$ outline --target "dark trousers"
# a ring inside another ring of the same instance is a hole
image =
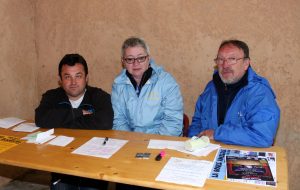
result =
[[[52,178],[51,182],[50,187],[51,190],[107,190],[108,184],[108,182],[104,181],[86,178],[68,175],[52,173]]]
[[[138,186],[124,184],[118,183],[116,183],[116,190],[158,190],[156,189],[150,188]]]

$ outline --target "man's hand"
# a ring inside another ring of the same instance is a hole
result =
[[[93,113],[91,112],[86,110],[82,110],[83,115],[88,115]]]
[[[208,129],[210,130],[206,130],[202,132],[197,135],[198,137],[205,136],[209,137],[210,139],[214,140],[214,130],[212,129]]]

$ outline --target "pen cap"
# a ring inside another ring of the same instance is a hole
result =
[[[193,136],[192,138],[186,141],[185,140],[184,148],[189,151],[194,151],[199,148],[203,148],[209,145],[210,141],[208,137],[206,136],[196,137],[198,136]]]

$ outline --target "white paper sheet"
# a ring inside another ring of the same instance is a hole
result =
[[[184,142],[182,141],[176,141],[162,140],[158,140],[150,139],[148,146],[149,149],[173,149],[175,150],[180,148],[184,146]]]
[[[197,156],[206,156],[213,151],[219,149],[220,147],[220,145],[210,143],[207,147],[203,148],[196,149],[196,150],[192,152],[190,151],[185,150],[184,145],[185,142],[183,141],[178,141],[160,140],[155,140],[151,139],[149,142],[148,147],[150,149],[170,149],[175,150],[189,154]]]
[[[21,123],[25,121],[25,120],[14,117],[10,117],[6,118],[0,119],[0,128],[4,128],[7,129],[11,127]]]
[[[181,158],[171,157],[160,173],[155,180],[178,184],[195,186],[199,187],[203,187],[206,180],[211,170],[213,162],[202,160],[197,160],[187,159]]]
[[[201,148],[199,148],[191,152],[192,151],[187,151],[184,147],[184,145],[178,149],[176,150],[184,153],[195,155],[193,156],[206,156],[211,153],[211,152],[220,148],[221,146],[217,144],[214,144],[210,143],[207,147]]]
[[[39,129],[40,128],[36,126],[35,123],[23,123],[13,128],[12,130],[18,132],[32,132]]]
[[[128,142],[128,140],[124,140],[112,139],[110,138],[107,140],[105,145],[103,145],[105,138],[98,137],[94,137],[88,141],[84,144],[72,152],[72,153],[77,154],[102,158],[109,158],[115,153]]]
[[[61,146],[63,147],[67,145],[73,141],[74,139],[74,137],[60,136],[58,136],[49,142],[47,143],[50,145]]]

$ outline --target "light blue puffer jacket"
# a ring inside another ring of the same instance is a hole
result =
[[[210,129],[214,129],[214,139],[225,143],[245,146],[262,147],[268,147],[272,145],[278,127],[280,116],[280,110],[276,102],[274,92],[273,92],[269,83],[266,79],[257,75],[249,66],[248,73],[248,85],[242,88],[237,94],[228,110],[223,124],[218,127],[217,110],[217,104],[218,96],[213,81],[209,82],[204,91],[199,97],[196,104],[195,111],[189,130],[189,137],[196,135],[205,130]]]
[[[151,58],[150,65],[153,68],[152,75],[142,88],[139,96],[138,97],[133,86],[126,74],[125,68],[121,73],[114,81],[112,88],[112,102],[114,113],[113,129],[118,130],[130,131],[173,136],[180,136],[182,132],[183,122],[183,102],[179,87],[174,78],[160,67],[156,65]]]

